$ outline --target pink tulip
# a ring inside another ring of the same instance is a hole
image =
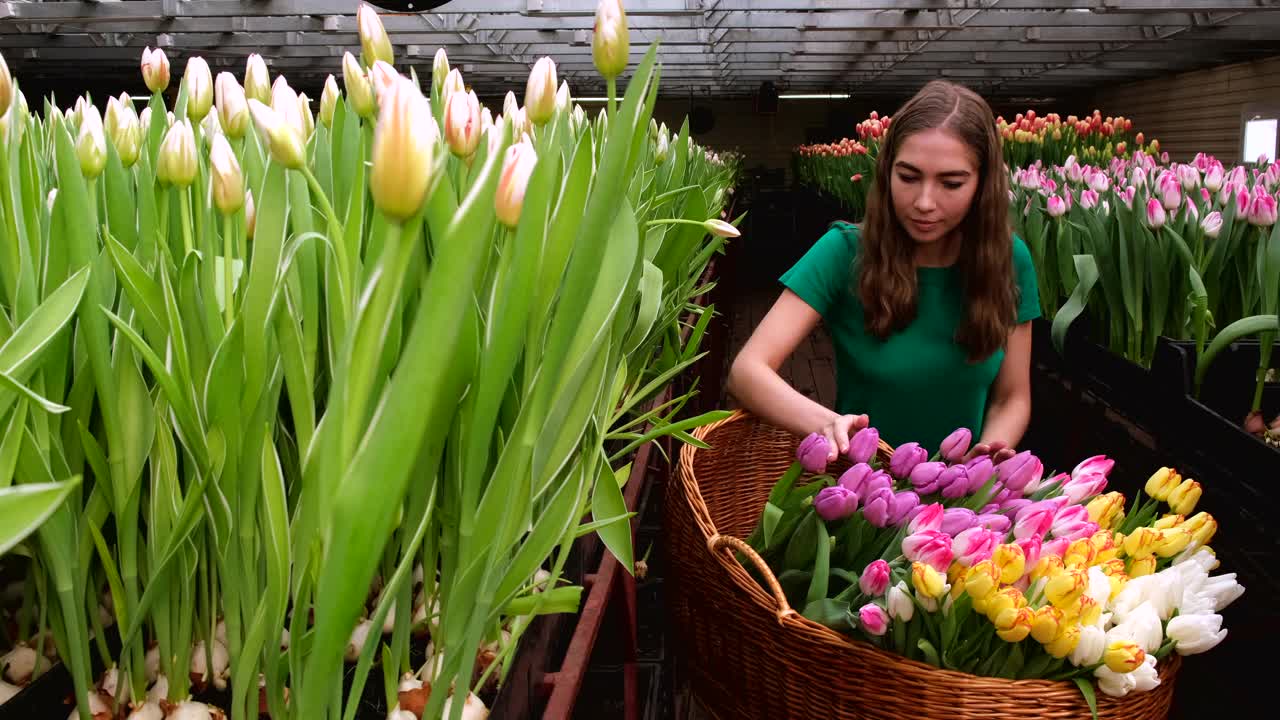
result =
[[[1088,510],[1084,506],[1072,504],[1063,508],[1054,515],[1051,531],[1054,537],[1064,537],[1078,530],[1083,523],[1089,522]]]
[[[954,557],[952,549],[952,538],[941,531],[924,531],[926,532],[906,536],[902,543],[903,555],[912,562],[921,562],[931,566],[940,573],[946,573]]]
[[[1098,193],[1103,193],[1110,189],[1111,183],[1109,178],[1104,172],[1095,172],[1089,179],[1090,189]]]
[[[1213,211],[1204,217],[1200,222],[1200,226],[1206,237],[1216,239],[1219,235],[1223,223],[1223,219],[1221,213],[1217,211]]]
[[[884,635],[888,630],[889,617],[885,610],[873,603],[868,603],[859,609],[859,619],[862,629],[871,635],[878,637]]]
[[[1125,204],[1127,208],[1132,209],[1136,193],[1136,188],[1133,186],[1128,186],[1122,191],[1117,191],[1117,197]]]
[[[804,470],[812,474],[819,474],[825,472],[827,464],[830,458],[830,448],[826,437],[817,433],[810,433],[800,444],[797,450],[797,459],[801,464]]]
[[[999,512],[1007,516],[1016,518],[1019,513],[1026,507],[1031,505],[1033,501],[1023,498],[1016,498],[998,504]]]
[[[1056,538],[1050,541],[1043,542],[1041,552],[1041,558],[1055,556],[1060,558],[1064,557],[1071,541],[1065,538]]]
[[[1250,224],[1260,227],[1268,227],[1274,225],[1277,221],[1277,200],[1275,196],[1255,190],[1255,194],[1251,201],[1248,220]]]
[[[922,462],[915,466],[911,471],[908,479],[917,492],[923,495],[933,494],[939,490],[939,479],[943,472],[949,469],[945,462]]]
[[[1091,498],[1101,493],[1106,489],[1108,482],[1107,476],[1101,472],[1076,476],[1068,480],[1061,489],[1068,498],[1071,504],[1078,505]]]
[[[1131,174],[1131,185],[1138,187],[1145,187],[1147,183],[1147,174],[1144,168],[1140,167],[1134,167]]]
[[[1085,190],[1081,193],[1080,202],[1081,209],[1093,209],[1099,204],[1099,197],[1098,193],[1090,189],[1091,190]]]
[[[1023,539],[1034,536],[1042,537],[1051,530],[1057,509],[1050,504],[1042,501],[1025,507],[1016,515],[1014,527],[1014,534],[1017,539]]]
[[[977,514],[973,511],[966,508],[948,508],[944,512],[941,528],[942,532],[953,537],[964,531],[974,527],[977,521]]]
[[[1077,526],[1066,528],[1061,538],[1071,542],[1092,537],[1099,529],[1099,525],[1093,522],[1086,522]]]
[[[1193,165],[1178,165],[1176,171],[1177,177],[1183,189],[1188,192],[1198,187],[1201,179],[1200,173]]]
[[[1153,229],[1158,229],[1163,227],[1167,219],[1165,210],[1160,201],[1155,198],[1151,198],[1147,203],[1146,212],[1146,217],[1148,226]]]
[[[964,494],[974,494],[984,486],[996,473],[993,462],[989,456],[983,455],[970,461],[965,467],[968,482],[968,486]]]
[[[1251,197],[1246,187],[1242,184],[1235,189],[1236,216],[1240,218],[1250,218]]]
[[[1015,544],[1022,548],[1025,560],[1025,567],[1028,572],[1036,565],[1043,553],[1043,542],[1041,537],[1037,536],[1033,536],[1021,540],[1017,540]]]
[[[863,515],[875,527],[883,528],[889,526],[891,517],[895,510],[895,496],[891,488],[884,486],[878,486],[873,489],[869,489],[865,498],[863,506]]]
[[[856,464],[861,463],[868,463],[875,455],[879,446],[880,435],[876,428],[868,427],[861,430],[855,434],[849,445],[848,454],[850,461]]]
[[[1069,181],[1076,183],[1082,182],[1084,178],[1084,170],[1078,163],[1072,163],[1066,167],[1066,175]]]
[[[888,521],[889,525],[896,527],[901,526],[902,524],[920,504],[920,498],[917,493],[910,491],[897,493],[894,497],[894,500]]]
[[[813,503],[816,512],[823,520],[830,521],[842,520],[854,514],[857,510],[859,499],[858,495],[841,486],[826,487],[818,492]]]
[[[1050,217],[1058,218],[1064,215],[1067,212],[1066,201],[1060,196],[1055,195],[1048,198],[1047,203],[1047,211]]]
[[[1202,203],[1207,206],[1212,204],[1213,194],[1207,187],[1201,187],[1201,195]]]
[[[940,453],[943,460],[951,463],[958,462],[968,450],[972,439],[972,432],[967,428],[958,428],[945,438],[940,447]]]
[[[870,466],[864,463],[860,463],[853,466],[839,477],[838,484],[859,495],[865,494],[865,485],[867,480],[874,472]]]
[[[1009,529],[1012,525],[1010,518],[1005,515],[994,512],[985,512],[977,516],[977,526],[1000,533],[1002,537]]]
[[[910,442],[902,445],[895,450],[890,463],[890,471],[896,478],[907,479],[915,466],[928,460],[928,452],[916,442]]]
[[[859,586],[863,594],[872,597],[879,597],[885,593],[890,581],[890,568],[887,562],[882,559],[878,559],[869,564],[859,578]]]
[[[952,549],[955,561],[966,567],[971,567],[976,564],[991,557],[995,549],[1002,541],[1002,536],[998,533],[979,527],[974,527],[964,531],[955,537],[952,544]]]
[[[1043,475],[1043,463],[1029,451],[1024,451],[1001,463],[996,469],[1004,486],[1015,493],[1019,493],[1033,482],[1038,484]]]
[[[940,531],[944,516],[944,506],[939,503],[925,505],[919,506],[918,510],[914,513],[908,525],[908,533],[913,535],[931,531]]]
[[[1216,161],[1205,170],[1204,181],[1204,189],[1212,192],[1216,192],[1221,189],[1224,181],[1224,168],[1221,163]]]

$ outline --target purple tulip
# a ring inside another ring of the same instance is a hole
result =
[[[944,513],[941,527],[941,531],[953,537],[974,526],[978,520],[975,512],[966,508],[947,508]]]
[[[1032,504],[1032,501],[1023,498],[1007,500],[1003,503],[998,504],[999,512],[1007,516],[1015,517],[1026,507]]]
[[[817,513],[823,520],[830,521],[840,520],[849,517],[857,510],[859,499],[858,495],[841,486],[826,487],[819,492],[814,500],[814,507]]]
[[[1003,462],[997,467],[1001,480],[1007,488],[1019,492],[1033,482],[1038,483],[1043,474],[1043,463],[1028,451],[1024,451]]]
[[[944,462],[923,462],[916,465],[909,474],[909,480],[916,491],[923,495],[928,495],[937,492],[939,485],[939,479],[942,473],[949,469]]]
[[[937,531],[941,529],[945,511],[943,505],[936,503],[926,505],[920,505],[910,516],[908,531],[911,535],[927,531]]]
[[[848,451],[848,457],[854,464],[868,463],[875,455],[879,447],[880,436],[878,430],[868,426],[856,433],[850,443]]]
[[[968,452],[972,437],[972,432],[966,428],[958,428],[949,435],[942,443],[940,450],[941,457],[948,462],[957,462]]]
[[[868,603],[859,609],[859,619],[862,629],[872,636],[883,636],[888,630],[889,617],[884,609],[873,603]]]
[[[916,442],[909,442],[899,447],[895,450],[890,463],[890,470],[893,476],[902,479],[907,479],[915,466],[928,460],[928,452]]]
[[[1002,534],[1007,533],[1012,524],[1012,520],[1007,516],[996,513],[985,513],[977,515],[977,526],[985,528]]]
[[[882,471],[873,471],[865,480],[862,486],[862,490],[859,494],[866,499],[875,491],[882,489],[892,491],[893,481],[891,477],[886,473]]]
[[[872,597],[878,597],[886,593],[890,580],[890,567],[886,561],[879,559],[869,564],[859,578],[859,586],[863,594]]]
[[[989,456],[984,455],[975,458],[965,465],[967,473],[968,486],[964,494],[975,494],[996,474],[992,460]]]
[[[998,482],[996,486],[996,492],[991,501],[997,504],[1002,504],[1013,499],[1017,499],[1017,496],[1012,489],[1002,487]]]
[[[997,504],[993,503],[989,503],[978,511],[979,515],[991,514],[999,511],[1001,507]]]
[[[860,495],[864,494],[866,481],[874,471],[868,464],[860,463],[855,465],[840,476],[838,484]]]
[[[819,474],[825,471],[829,460],[830,449],[826,437],[817,433],[810,433],[800,444],[797,450],[797,459],[801,464],[804,470],[812,474]]]
[[[901,525],[920,504],[920,499],[917,493],[910,491],[896,493],[894,501],[894,507],[890,515],[889,524],[896,527]]]
[[[893,491],[887,487],[878,487],[868,492],[863,507],[863,515],[875,527],[884,528],[889,525],[889,521],[894,509],[895,497]]]
[[[968,469],[962,465],[952,465],[940,476],[938,484],[942,496],[947,499],[956,499],[969,494],[970,478]]]

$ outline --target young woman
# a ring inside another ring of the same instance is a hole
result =
[[[1029,374],[1032,320],[1040,315],[1036,277],[1029,250],[1010,228],[1008,177],[991,109],[981,97],[964,87],[934,80],[893,115],[869,193],[865,222],[859,227],[837,222],[781,280],[786,288],[734,361],[728,388],[746,409],[802,437],[817,431],[828,438],[831,459],[847,451],[850,436],[870,422],[893,447],[914,440],[933,452],[953,429],[970,428],[977,442],[970,455],[992,454],[997,461],[1010,456],[1028,426],[1031,409]],[[837,407],[828,409],[791,388],[776,370],[822,319],[835,345],[837,379]]]

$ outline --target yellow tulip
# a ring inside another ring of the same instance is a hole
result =
[[[995,619],[994,624],[997,629],[997,634],[1002,640],[1012,643],[1021,642],[1030,634],[1034,618],[1033,611],[1026,607],[1005,610]]]
[[[1141,577],[1152,574],[1155,570],[1157,563],[1156,555],[1150,555],[1140,558],[1136,558],[1130,561],[1128,572],[1131,577]]]
[[[1089,538],[1081,538],[1074,541],[1069,545],[1064,557],[1064,564],[1068,567],[1086,568],[1093,564],[1097,551]]]
[[[261,55],[256,53],[251,53],[246,60],[246,68],[243,88],[247,99],[255,99],[265,104],[269,104],[271,100],[271,89],[272,85],[269,72],[265,62]]]
[[[1181,515],[1191,514],[1201,497],[1202,493],[1202,486],[1194,480],[1188,479],[1180,483],[1169,495],[1167,501],[1172,511]]]
[[[1218,524],[1216,520],[1211,517],[1209,517],[1202,526],[1193,533],[1192,538],[1198,545],[1207,545],[1215,535],[1218,528]]]
[[[1046,555],[1041,558],[1033,569],[1030,575],[1032,582],[1036,582],[1045,577],[1053,577],[1066,568],[1062,558],[1055,555]]]
[[[195,123],[202,121],[208,114],[213,104],[214,91],[212,74],[206,61],[201,56],[194,56],[187,61],[184,77],[184,83],[187,93],[187,116]]]
[[[1124,548],[1126,555],[1133,558],[1140,559],[1153,554],[1156,548],[1162,541],[1160,531],[1147,527],[1140,527],[1127,537],[1124,542]]]
[[[974,598],[976,608],[976,601],[980,599],[986,599],[995,592],[999,583],[999,574],[991,560],[985,560],[971,567],[965,575],[964,580],[965,587],[970,596]]]
[[[593,61],[598,72],[607,79],[615,78],[625,70],[629,57],[629,36],[625,11],[620,0],[602,0],[597,4],[592,42]]]
[[[1036,641],[1046,645],[1053,641],[1061,632],[1065,617],[1063,611],[1051,605],[1046,605],[1036,610],[1031,629],[1031,634]]]
[[[999,590],[992,595],[987,605],[986,614],[993,622],[998,615],[1006,609],[1023,607],[1027,605],[1025,597],[1020,591],[1012,587],[1007,587]]]
[[[1021,547],[1015,544],[1003,544],[996,547],[993,553],[992,562],[1000,574],[1000,580],[1003,585],[1013,583],[1021,578],[1025,571],[1025,555]]]
[[[1091,521],[1097,523],[1100,528],[1108,529],[1114,526],[1115,522],[1124,514],[1125,496],[1119,492],[1111,492],[1093,498],[1086,506]]]
[[[80,125],[75,147],[82,173],[86,178],[93,179],[98,177],[105,167],[107,156],[106,138],[101,117],[95,105],[86,104],[80,120]]]
[[[1097,623],[1100,617],[1103,608],[1088,594],[1082,594],[1072,605],[1067,614],[1078,619],[1079,623],[1083,625],[1093,625]]]
[[[381,20],[376,11],[372,6],[362,3],[359,7],[357,13],[358,33],[362,49],[362,58],[367,66],[371,66],[378,61],[394,63],[394,56],[392,44]]]
[[[1185,516],[1176,514],[1167,514],[1152,524],[1152,527],[1158,530],[1167,530],[1182,525],[1185,521]]]
[[[1066,569],[1051,578],[1045,587],[1045,597],[1054,605],[1063,609],[1070,608],[1088,587],[1088,577],[1086,571],[1079,569]]]
[[[1156,549],[1156,554],[1162,558],[1170,558],[1181,552],[1189,545],[1192,540],[1192,534],[1180,528],[1179,529],[1161,530],[1161,540]]]
[[[1145,493],[1155,499],[1163,501],[1167,500],[1170,494],[1181,482],[1182,478],[1174,469],[1163,467],[1150,476],[1145,486]]]
[[[1109,669],[1117,673],[1127,673],[1132,672],[1145,663],[1145,653],[1142,648],[1133,641],[1123,640],[1116,640],[1109,644],[1103,656],[1103,661]]]
[[[1049,643],[1045,645],[1046,652],[1058,659],[1064,658],[1073,652],[1080,641],[1081,635],[1081,627],[1077,624],[1064,624],[1061,628],[1059,634]]]
[[[917,594],[930,598],[938,598],[943,594],[945,587],[944,577],[930,566],[919,562],[914,562],[912,566],[912,582]]]
[[[398,78],[388,95],[380,99],[380,113],[375,127],[370,178],[370,191],[379,209],[390,218],[402,222],[415,214],[421,206],[432,183],[439,132],[427,101],[410,79]]]
[[[375,102],[371,83],[355,56],[348,52],[343,55],[343,79],[349,105],[358,116],[368,119],[373,117],[375,109]]]
[[[1193,534],[1207,523],[1212,517],[1209,513],[1202,511],[1187,518],[1181,523],[1179,527]]]

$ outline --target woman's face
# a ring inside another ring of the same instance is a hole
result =
[[[965,218],[978,189],[978,160],[974,151],[950,132],[939,128],[913,133],[902,141],[891,171],[891,188],[894,212],[900,224],[917,243],[933,243],[948,237]]]

